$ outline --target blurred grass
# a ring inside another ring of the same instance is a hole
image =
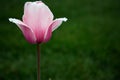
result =
[[[60,17],[67,17],[68,19],[67,23],[62,24],[60,28],[53,32],[53,36],[49,42],[41,45],[41,80],[47,80],[50,78],[53,80],[119,80],[120,72],[120,58],[119,60],[120,52],[120,35],[119,37],[120,31],[120,15],[119,17],[120,11],[120,4],[119,6],[120,1],[118,0],[63,0],[44,0],[44,1],[50,8],[54,14],[55,18]],[[24,3],[28,0],[10,0],[12,1],[6,0],[1,0],[0,5],[0,11],[1,9],[0,18],[0,80],[36,80],[36,45],[32,45],[27,43],[23,36],[21,32],[16,26],[15,24],[9,23],[8,19],[9,17],[13,17],[21,19],[21,18],[23,14],[23,9]]]

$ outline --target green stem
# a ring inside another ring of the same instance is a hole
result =
[[[37,44],[37,80],[40,80],[40,44]]]

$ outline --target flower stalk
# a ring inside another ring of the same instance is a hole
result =
[[[40,80],[40,44],[37,44],[37,80]]]

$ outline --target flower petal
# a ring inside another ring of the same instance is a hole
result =
[[[59,27],[62,23],[64,20],[66,23],[67,19],[68,18],[59,18],[55,20],[54,20],[52,24],[51,23],[52,31],[53,31]]]
[[[44,41],[42,42],[46,42],[51,38],[52,32],[53,31],[59,27],[62,23],[62,21],[67,21],[67,18],[60,18],[53,21],[53,22],[48,28],[45,33],[44,37]]]
[[[33,30],[37,30],[35,29],[42,31],[40,30],[45,30],[48,26],[49,25],[50,25],[53,19],[53,15],[51,11],[50,10],[47,5],[46,5],[41,1],[37,1],[35,2],[26,2],[24,8],[23,22],[33,29]]]
[[[35,42],[36,44],[36,38],[32,30],[25,24],[21,21],[17,19],[11,18],[9,18],[9,21],[16,24],[20,29],[23,33],[27,41],[34,44]]]

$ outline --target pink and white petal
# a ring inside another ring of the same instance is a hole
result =
[[[23,34],[27,41],[33,44],[37,43],[36,42],[36,38],[32,30],[33,29],[31,29],[25,24],[21,21],[17,19],[11,18],[9,18],[9,21],[16,24],[20,29],[23,33]]]
[[[67,20],[67,18],[58,18],[57,20],[56,18],[50,26],[51,28],[52,26],[52,32],[56,29],[61,25],[63,21],[66,22]]]
[[[46,29],[48,26],[49,24],[50,26],[50,22],[51,23],[53,19],[53,15],[51,11],[48,7],[49,6],[45,5],[42,1],[38,1],[34,2],[27,2],[24,7],[24,9],[23,22],[33,29],[33,30],[37,29],[37,30],[41,29],[40,30]]]
[[[51,38],[52,34],[52,30],[53,31],[59,27],[62,23],[63,21],[67,21],[67,18],[60,18],[55,20],[54,20],[52,24],[46,29],[44,37],[44,41],[42,42],[46,42]]]

